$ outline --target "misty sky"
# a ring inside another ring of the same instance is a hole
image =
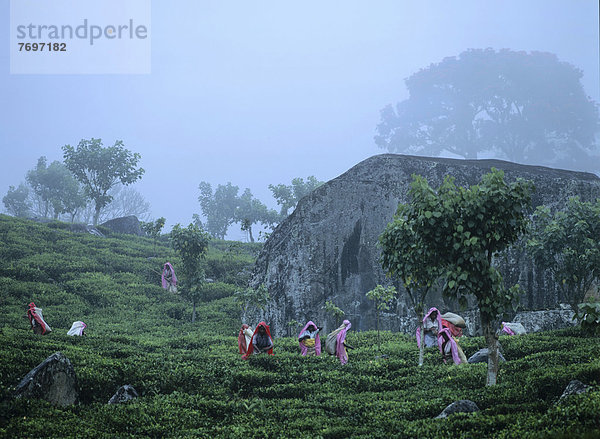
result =
[[[289,183],[292,178],[314,175],[321,180],[332,179],[367,157],[387,151],[375,147],[373,138],[381,107],[408,97],[403,80],[421,68],[473,47],[551,52],[584,71],[583,86],[593,100],[600,101],[598,0],[407,1],[260,1],[152,0],[152,73],[148,75],[10,75],[9,70],[9,1],[1,1],[0,52],[0,95],[4,103],[0,110],[0,144],[3,165],[0,175],[0,198],[6,194],[9,185],[18,185],[42,154],[50,160],[62,160],[61,145],[75,145],[83,138],[102,138],[106,147],[119,138],[129,150],[141,153],[146,174],[135,186],[152,205],[152,217],[166,216],[168,229],[176,223],[189,224],[193,213],[200,213],[197,186],[204,179],[215,186],[230,181],[242,190],[246,187],[270,207],[277,207],[267,187],[269,183]],[[242,240],[244,235],[235,224],[227,236]]]

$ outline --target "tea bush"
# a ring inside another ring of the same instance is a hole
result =
[[[333,438],[495,437],[504,438],[571,437],[597,437],[600,430],[600,343],[579,328],[500,339],[507,362],[501,365],[496,387],[485,387],[486,365],[444,365],[436,349],[426,350],[424,367],[417,367],[418,355],[413,335],[381,332],[381,349],[377,349],[377,332],[348,332],[347,342],[357,348],[349,352],[349,363],[343,367],[331,356],[301,358],[295,337],[275,338],[275,356],[254,356],[243,362],[238,354],[239,308],[230,293],[242,283],[260,246],[211,241],[206,272],[214,276],[212,295],[198,305],[198,323],[190,324],[191,307],[178,295],[168,293],[160,287],[160,271],[165,260],[178,263],[163,236],[155,247],[151,239],[115,234],[102,238],[71,232],[57,224],[43,225],[0,215],[0,420],[0,437],[12,438],[27,437],[157,437],[245,438],[264,437]],[[30,369],[58,350],[71,360],[78,378],[80,403],[69,407],[54,407],[44,401],[11,398],[15,387]],[[34,336],[24,318],[26,305],[32,300],[44,310],[44,316],[54,330],[49,336]],[[482,410],[476,414],[456,414],[446,419],[433,419],[449,404],[460,399],[472,399]],[[105,404],[122,384],[134,385],[141,397],[122,406]],[[571,378],[596,387],[590,392],[557,402]],[[82,320],[89,324],[85,338],[65,335],[73,320]],[[467,356],[486,346],[482,337],[460,339]]]

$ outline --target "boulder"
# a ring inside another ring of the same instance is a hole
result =
[[[145,235],[141,228],[140,223],[137,217],[132,215],[124,217],[117,218],[104,222],[101,226],[106,228],[110,230],[115,233],[124,234],[130,234],[139,236],[143,236]]]
[[[457,185],[474,185],[493,167],[503,170],[507,181],[511,182],[518,178],[532,180],[537,188],[532,197],[532,206],[547,205],[554,209],[562,207],[570,196],[577,195],[585,202],[600,197],[600,178],[592,174],[517,164],[498,160],[463,160],[384,154],[366,159],[338,177],[323,184],[298,202],[296,209],[273,231],[261,250],[252,273],[251,286],[266,285],[272,300],[264,310],[247,317],[258,322],[262,318],[270,322],[273,336],[286,335],[288,321],[321,321],[326,332],[336,329],[334,319],[323,310],[326,301],[331,300],[344,311],[356,330],[374,329],[377,315],[374,303],[364,295],[378,284],[388,285],[389,281],[380,264],[380,250],[377,246],[379,236],[393,217],[399,202],[408,202],[413,173],[424,176],[433,187],[439,186],[447,175],[453,176]],[[548,272],[537,268],[524,250],[514,249],[497,260],[507,285],[518,283],[525,290],[520,302],[524,309],[542,309],[556,307],[564,298]],[[410,301],[404,289],[397,285],[399,295],[392,308],[380,321],[380,329],[397,331],[406,317],[415,318]],[[458,305],[442,296],[440,288],[430,292],[426,308],[433,305],[440,309],[458,309]],[[461,312],[468,327],[466,315]]]
[[[520,323],[528,333],[561,329],[576,325],[576,321],[573,318],[574,314],[568,305],[561,304],[561,308],[550,310],[520,312],[514,317],[513,322]]]
[[[119,404],[127,402],[139,396],[137,392],[133,386],[129,385],[122,385],[117,391],[110,399],[107,404]]]
[[[487,363],[488,361],[489,352],[488,348],[483,348],[478,351],[470,357],[467,360],[469,364],[480,363]],[[499,359],[499,363],[505,362],[506,361],[499,349],[498,354]]]
[[[563,392],[563,393],[559,399],[559,403],[562,401],[570,396],[587,392],[591,390],[592,386],[587,385],[578,380],[571,380]]]
[[[467,400],[460,400],[448,405],[437,417],[436,415],[436,419],[441,418],[445,418],[453,414],[460,413],[469,413],[481,411],[480,410],[477,405],[473,401]]]
[[[15,392],[15,397],[34,398],[44,399],[55,405],[62,406],[66,406],[76,403],[78,399],[77,381],[74,369],[69,359],[60,352],[56,352],[30,371],[21,381],[18,385]]]

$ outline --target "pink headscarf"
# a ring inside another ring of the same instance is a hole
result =
[[[318,357],[321,353],[321,344],[319,334],[318,332],[315,339],[315,353]],[[301,355],[306,357],[308,348],[303,343],[299,341],[300,348],[301,350]],[[298,339],[302,333],[307,330],[308,327],[312,325],[316,328],[318,326],[311,321],[310,320],[300,332],[298,336]]]
[[[345,348],[343,344],[345,340],[347,331],[351,328],[351,322],[348,320],[344,320],[343,323],[346,326],[337,334],[336,351],[336,356],[339,358],[342,365],[348,363],[348,357]]]
[[[506,322],[502,322],[503,329],[501,330],[508,335],[514,336],[515,334],[515,332],[509,327],[508,326]]]
[[[168,262],[167,261],[164,265],[162,275],[161,274],[162,288],[167,289],[169,285],[165,277],[166,272],[167,268],[169,268],[172,274],[172,282],[173,286],[176,286],[177,280],[173,266]]]
[[[443,346],[444,340],[443,334],[446,334],[448,338],[448,343],[450,343],[450,348],[453,360],[456,365],[460,364],[461,360],[458,353],[458,347],[455,341],[452,337],[451,331],[447,328],[443,328],[438,334],[438,346],[441,354],[444,357]],[[446,363],[446,359],[444,358],[444,362]]]
[[[442,321],[440,313],[437,308],[433,307],[431,307],[423,319],[423,326],[425,326],[425,323],[431,314],[435,311],[437,312],[438,334],[439,334],[442,329]],[[416,332],[417,344],[420,349],[421,337],[421,328],[419,327]]]

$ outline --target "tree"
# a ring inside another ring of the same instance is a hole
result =
[[[449,57],[414,74],[405,81],[410,97],[393,108],[390,104],[382,110],[375,140],[378,146],[393,152],[433,155],[446,151],[468,158],[477,158],[479,152],[492,150],[497,157],[519,162],[551,165],[563,159],[578,160],[570,165],[590,170],[589,153],[595,149],[594,135],[598,128],[598,112],[596,104],[585,93],[581,83],[582,71],[567,63],[559,61],[555,54],[536,52],[517,52],[506,49],[498,51],[491,49],[471,49],[455,57]]]
[[[183,295],[193,302],[192,324],[196,318],[196,304],[198,300],[204,280],[204,272],[201,266],[201,262],[205,256],[210,238],[208,234],[203,231],[194,224],[189,224],[187,228],[182,228],[180,224],[176,224],[171,231],[171,242],[173,247],[180,257],[182,261],[183,269],[180,271],[183,275],[182,289],[181,290]]]
[[[407,206],[400,204],[398,208],[393,222],[389,223],[379,239],[379,244],[382,250],[381,262],[383,267],[389,275],[400,279],[408,295],[417,319],[417,324],[420,329],[421,339],[419,350],[419,366],[423,365],[424,349],[424,333],[422,320],[425,309],[425,300],[428,293],[444,273],[444,269],[438,263],[437,255],[429,250],[419,235],[415,233],[411,220],[408,216],[409,210]]]
[[[126,185],[133,183],[142,177],[144,169],[136,167],[141,157],[138,153],[134,153],[124,148],[123,142],[119,140],[111,147],[103,147],[101,139],[89,139],[91,140],[82,139],[76,148],[69,145],[63,146],[64,160],[66,166],[75,176],[83,186],[87,197],[93,200],[95,204],[95,211],[93,225],[97,224],[101,209],[112,201],[113,197],[107,192],[119,183]]]
[[[147,235],[153,239],[154,252],[156,256],[156,245],[161,231],[165,224],[166,220],[163,216],[157,219],[158,220],[147,222],[141,222],[141,228]]]
[[[79,184],[70,171],[62,163],[55,161],[48,166],[46,157],[42,156],[38,160],[37,164],[35,168],[27,172],[26,179],[36,196],[37,214],[46,218],[51,217],[58,219],[59,215],[65,213],[71,214],[71,222],[77,212],[86,205],[86,200]]]
[[[238,204],[238,194],[239,188],[233,185],[229,182],[225,185],[218,185],[214,193],[210,184],[202,181],[199,185],[200,194],[198,198],[203,214],[206,218],[205,229],[214,237],[220,239],[224,239],[230,225],[235,222],[235,215]]]
[[[594,203],[580,201],[579,197],[572,197],[568,201],[564,209],[556,212],[552,215],[549,208],[545,206],[538,207],[534,216],[531,234],[531,238],[527,243],[527,248],[537,265],[541,268],[550,271],[555,281],[568,301],[573,311],[577,314],[579,310],[578,304],[582,303],[586,294],[600,277],[600,198]]]
[[[253,197],[250,189],[245,189],[244,193],[238,198],[237,206],[235,211],[234,218],[235,222],[240,223],[242,231],[247,231],[251,242],[254,242],[254,238],[252,232],[252,225],[258,223],[271,227],[278,222],[278,215],[276,211],[269,209],[259,200]]]
[[[307,195],[323,183],[315,178],[314,176],[308,176],[306,181],[302,178],[294,178],[291,183],[291,185],[286,185],[282,184],[274,185],[271,184],[268,186],[277,202],[277,204],[281,206],[280,215],[282,219],[288,216],[288,209],[294,209],[300,199]]]
[[[492,168],[492,172],[483,176],[480,184],[467,188],[455,186],[453,178],[448,176],[437,191],[433,190],[423,177],[415,176],[410,191],[412,201],[400,209],[402,214],[426,250],[436,257],[439,268],[446,270],[446,282],[443,289],[445,295],[458,299],[461,306],[466,306],[466,299],[469,294],[475,296],[479,309],[483,333],[490,353],[488,360],[487,386],[497,383],[498,355],[496,329],[499,317],[515,308],[520,291],[518,284],[508,289],[504,286],[502,276],[494,265],[494,257],[516,241],[527,226],[526,210],[530,204],[530,196],[533,186],[531,182],[518,180],[508,185],[504,180],[503,172]],[[394,247],[390,247],[388,258],[393,259],[396,255]],[[389,226],[388,233],[393,234],[393,226]]]
[[[234,295],[236,301],[240,307],[242,314],[242,322],[247,319],[249,310],[253,309],[260,310],[264,310],[270,300],[270,296],[266,287],[263,283],[256,288],[249,287],[244,290],[236,292]]]
[[[326,313],[330,314],[334,319],[336,323],[336,326],[339,326],[341,320],[345,314],[345,312],[334,304],[332,301],[326,301],[325,306],[322,308],[324,309]]]
[[[384,287],[381,285],[377,285],[376,288],[366,293],[366,297],[371,300],[375,302],[377,312],[376,317],[377,337],[379,349],[381,351],[380,338],[379,317],[381,312],[390,309],[390,303],[397,293],[396,289],[392,286]]]
[[[151,208],[150,203],[146,200],[142,194],[132,187],[127,187],[120,184],[117,184],[107,192],[112,197],[112,201],[102,208],[99,218],[103,218],[104,221],[124,216],[135,215],[138,219],[143,221],[149,217]]]
[[[7,193],[2,200],[6,210],[11,215],[17,217],[27,217],[31,211],[28,203],[29,191],[28,187],[23,182],[16,188],[10,185]]]

